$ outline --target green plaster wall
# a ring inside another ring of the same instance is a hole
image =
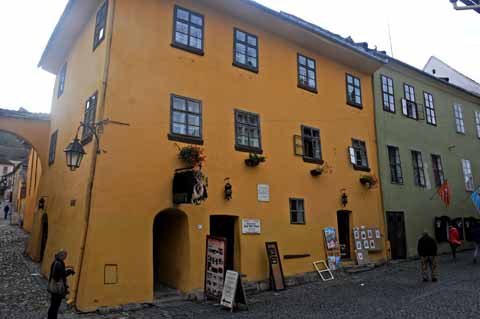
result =
[[[436,216],[446,215],[452,218],[478,216],[466,190],[461,160],[466,159],[471,161],[476,189],[480,186],[480,140],[477,136],[475,125],[474,111],[480,111],[480,100],[409,69],[402,66],[388,64],[374,74],[374,90],[376,102],[376,111],[375,111],[381,185],[385,212],[404,212],[407,243],[407,256],[416,255],[417,240],[424,229],[434,235],[433,220]],[[401,107],[401,100],[404,96],[404,82],[415,87],[416,100],[420,108],[424,108],[423,92],[427,91],[433,95],[437,118],[437,126],[428,125],[426,120],[413,120],[404,116]],[[452,189],[452,204],[448,209],[438,196],[430,200],[436,190],[432,166],[431,154],[441,155],[445,174]],[[387,145],[399,147],[404,180],[404,185],[391,184],[391,178]],[[390,113],[383,110],[381,86],[381,73],[394,79],[394,89],[396,113]],[[427,188],[415,186],[411,150],[421,151],[426,173]],[[456,129],[453,108],[454,103],[460,103],[463,107],[466,135],[456,133]],[[441,243],[440,248],[443,253],[448,250],[448,246]],[[454,146],[449,150],[449,146]]]

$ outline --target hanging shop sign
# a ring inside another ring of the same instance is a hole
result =
[[[269,202],[270,200],[270,192],[269,185],[267,184],[258,184],[257,187],[257,197],[259,202]]]
[[[192,204],[199,205],[208,198],[207,187],[208,189],[208,180],[203,174],[201,170],[185,169],[187,170],[177,170],[174,176],[172,185],[173,201],[174,204]]]
[[[205,277],[204,289],[206,297],[209,299],[220,300],[222,294],[225,270],[227,241],[225,238],[209,236],[207,236],[206,245]]]
[[[260,234],[261,232],[261,221],[258,219],[243,219],[242,222],[242,234]]]
[[[233,271],[229,270],[226,272],[220,304],[223,306],[231,309],[231,311],[240,304],[243,304],[248,306],[245,292],[241,278],[240,273]]]
[[[279,253],[278,248],[277,242],[266,242],[266,249],[269,263],[270,273],[270,279],[273,289],[276,291],[285,290],[285,282]]]

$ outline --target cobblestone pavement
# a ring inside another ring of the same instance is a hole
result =
[[[187,302],[168,303],[161,305],[145,305],[142,310],[107,314],[78,314],[70,309],[63,309],[63,314],[58,318],[69,319],[129,319],[164,318],[194,319],[209,318],[289,318],[327,318],[331,319],[342,318],[422,318],[449,319],[480,318],[480,265],[473,265],[470,251],[459,254],[459,259],[455,264],[447,255],[440,258],[440,281],[436,283],[424,283],[419,279],[419,261],[410,261],[379,268],[368,272],[352,275],[340,275],[338,279],[327,283],[317,282],[291,288],[279,293],[268,292],[249,297],[249,309],[232,313],[211,304]],[[27,236],[19,228],[6,225],[0,220],[0,319],[45,319],[48,303],[44,280],[37,276],[38,268],[26,258],[22,254]]]

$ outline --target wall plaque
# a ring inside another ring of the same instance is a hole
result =
[[[257,193],[258,201],[261,202],[269,202],[270,200],[269,184],[259,184],[257,185],[257,189],[258,195]]]
[[[261,221],[258,219],[243,219],[242,222],[242,234],[260,234],[261,232]]]

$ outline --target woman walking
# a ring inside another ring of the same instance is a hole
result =
[[[451,225],[449,227],[449,241],[452,253],[453,260],[456,260],[456,252],[457,248],[461,245],[461,240],[460,242],[459,234],[457,229]]]
[[[68,286],[66,280],[68,276],[75,274],[74,270],[71,268],[66,268],[64,262],[67,257],[68,253],[62,249],[56,254],[51,266],[48,286],[48,290],[51,295],[51,302],[50,307],[48,311],[48,319],[57,319],[59,309],[62,301],[68,293]]]

